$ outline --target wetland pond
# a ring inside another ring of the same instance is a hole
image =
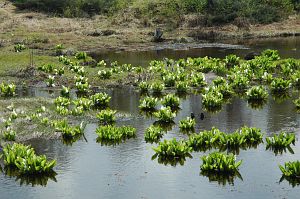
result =
[[[299,198],[300,190],[298,185],[294,186],[285,180],[280,182],[282,174],[278,166],[288,161],[295,161],[300,159],[300,142],[296,140],[296,145],[292,147],[294,154],[288,152],[276,155],[272,151],[266,150],[266,143],[261,143],[258,147],[245,150],[240,150],[237,156],[237,160],[244,160],[239,169],[240,178],[234,178],[231,182],[220,179],[216,181],[200,174],[201,157],[215,150],[192,153],[193,158],[187,158],[183,165],[172,166],[158,163],[157,159],[151,159],[154,154],[152,147],[157,145],[144,142],[144,132],[156,119],[148,118],[140,114],[139,107],[140,93],[132,87],[103,90],[112,97],[110,107],[130,116],[118,120],[116,125],[131,125],[137,129],[137,137],[115,146],[103,146],[95,141],[97,137],[95,131],[99,124],[90,122],[85,129],[85,138],[78,141],[71,146],[64,145],[60,140],[47,140],[39,139],[29,140],[26,144],[31,144],[38,154],[44,154],[51,159],[57,159],[56,174],[55,178],[46,180],[45,186],[41,186],[39,182],[26,179],[17,179],[0,173],[0,199],[35,199],[62,198],[66,199],[97,198],[150,198],[238,198]],[[225,104],[220,112],[214,114],[205,112],[201,104],[201,95],[193,94],[181,99],[180,110],[175,119],[176,124],[193,112],[196,116],[196,132],[203,130],[208,130],[215,127],[225,132],[232,132],[245,125],[260,128],[266,137],[282,130],[294,131],[299,140],[300,120],[292,101],[300,94],[296,91],[291,93],[291,98],[282,102],[276,100],[270,95],[267,102],[262,109],[257,110],[250,107],[245,99],[233,98],[229,103]],[[298,43],[300,38],[285,38],[256,41],[244,46],[218,47],[218,46],[199,49],[195,48],[188,50],[162,50],[158,56],[155,51],[143,52],[126,52],[98,55],[130,63],[142,65],[150,60],[166,57],[173,58],[179,58],[204,56],[221,57],[233,53],[241,56],[251,51],[257,51],[268,48],[277,49],[285,57],[293,57],[300,58]],[[24,96],[54,98],[56,93],[49,94],[48,90],[35,88],[19,93],[19,97]],[[166,133],[162,139],[181,138],[188,137],[179,131],[178,125],[174,125],[172,129]],[[205,116],[202,121],[199,116],[203,111]]]

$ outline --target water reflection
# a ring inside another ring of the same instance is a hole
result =
[[[201,171],[200,174],[201,175],[207,177],[209,180],[209,182],[216,182],[220,185],[224,186],[228,184],[233,186],[234,184],[234,180],[239,179],[242,181],[243,181],[243,179],[241,175],[238,171],[233,174],[229,175],[230,174],[219,173],[209,172],[205,172]]]
[[[20,186],[27,186],[29,185],[33,187],[36,186],[42,186],[46,187],[48,183],[49,180],[51,180],[55,182],[57,182],[56,177],[57,173],[55,172],[54,171],[49,173],[36,175],[26,175],[20,174],[18,170],[16,168],[10,167],[4,167],[4,169],[1,168],[2,172],[7,176],[11,178],[15,178],[15,182],[19,182]]]
[[[188,196],[192,198],[200,194],[215,198],[242,197],[252,196],[253,192],[249,191],[249,186],[256,190],[258,196],[275,198],[280,195],[295,198],[300,192],[294,189],[284,192],[290,185],[284,181],[279,185],[275,183],[281,175],[278,165],[291,160],[299,159],[300,149],[298,141],[293,149],[295,154],[287,153],[279,154],[275,156],[273,151],[266,150],[265,145],[261,144],[251,148],[247,147],[238,148],[235,152],[243,162],[240,168],[240,172],[243,176],[243,181],[237,177],[206,175],[211,183],[207,182],[206,178],[199,178],[200,157],[207,153],[218,149],[206,149],[191,154],[193,158],[186,158],[185,160],[168,162],[158,158],[156,162],[150,160],[154,153],[152,147],[157,145],[144,142],[144,131],[155,122],[155,118],[139,117],[118,120],[116,126],[125,125],[131,125],[137,129],[137,137],[109,148],[106,143],[97,144],[97,136],[95,132],[98,124],[88,124],[85,131],[86,140],[80,139],[70,146],[56,140],[33,140],[29,142],[35,149],[38,154],[45,154],[51,159],[57,159],[58,164],[55,168],[57,183],[51,179],[47,181],[47,187],[43,189],[30,189],[23,185],[21,191],[15,192],[21,188],[14,185],[14,181],[4,175],[0,175],[0,185],[1,199],[11,198],[11,193],[14,193],[15,198],[38,198],[42,196],[46,198],[60,197],[69,198],[77,198],[84,193],[87,197],[122,198],[126,193],[128,198],[146,197],[151,198],[162,198],[161,194],[157,196],[156,191],[162,192],[165,198],[174,197],[186,197],[186,192],[178,191],[181,189],[189,192]],[[163,139],[169,139],[174,138],[183,139],[188,137],[179,131],[178,122],[188,116],[193,112],[196,120],[195,132],[202,130],[208,130],[215,126],[225,132],[233,132],[244,125],[258,127],[268,135],[288,128],[299,129],[299,116],[294,110],[294,106],[291,98],[279,104],[270,97],[262,109],[252,109],[245,100],[234,97],[229,103],[224,105],[222,110],[217,114],[206,113],[202,121],[200,115],[204,112],[201,103],[201,95],[192,94],[181,100],[180,109],[174,121],[176,124],[166,129]],[[111,102],[111,108],[120,111],[140,115],[139,104],[140,94],[133,89],[129,87],[119,90],[105,90],[109,95],[119,99]],[[231,192],[227,185],[234,185],[234,189],[240,190],[240,192]],[[274,191],[273,194],[266,191],[265,186]],[[34,190],[36,197],[29,193]],[[226,147],[225,152],[233,151]],[[139,187],[139,192],[132,187]],[[219,185],[225,186],[221,191]],[[98,193],[99,187],[103,192]],[[182,164],[185,166],[175,166]],[[171,192],[176,194],[172,196]],[[299,137],[298,130],[296,133]]]
[[[156,50],[141,51],[135,52],[136,51],[130,52],[126,51],[122,52],[113,52],[109,51],[105,52],[94,52],[90,55],[97,60],[105,60],[108,62],[118,61],[119,63],[124,64],[129,63],[137,66],[139,65],[144,66],[148,65],[149,61],[156,59],[158,60],[162,60],[167,57],[170,58],[175,59],[191,57],[203,57],[207,56],[212,57],[223,58],[230,54],[235,54],[241,57],[245,57],[248,53],[253,52],[261,52],[266,49],[274,49],[278,50],[282,58],[300,58],[300,50],[299,46],[300,42],[300,37],[291,37],[287,38],[279,38],[261,39],[233,41],[226,41],[223,43],[233,43],[238,45],[219,44],[210,43],[200,43],[196,45],[191,45],[188,49],[186,45],[163,46]]]

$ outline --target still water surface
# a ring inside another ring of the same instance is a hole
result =
[[[147,198],[151,199],[164,198],[260,198],[299,198],[300,192],[300,186],[293,187],[286,181],[279,183],[281,175],[278,165],[288,161],[300,160],[300,143],[296,141],[296,146],[293,146],[294,154],[288,152],[277,156],[271,151],[266,151],[264,144],[259,145],[257,149],[241,150],[236,159],[244,161],[240,168],[242,179],[236,178],[233,184],[226,183],[225,185],[210,181],[207,177],[200,175],[201,156],[208,153],[197,152],[192,154],[193,158],[187,160],[183,166],[165,166],[150,158],[154,155],[151,144],[147,144],[144,140],[144,130],[153,123],[154,119],[145,117],[140,114],[138,108],[140,94],[132,88],[116,89],[105,91],[112,97],[111,107],[125,113],[130,113],[131,117],[118,120],[116,125],[131,125],[137,128],[138,135],[136,139],[131,139],[117,146],[102,146],[96,142],[95,130],[98,124],[92,123],[88,124],[85,133],[86,140],[82,139],[70,146],[66,146],[59,140],[33,140],[29,141],[39,154],[45,154],[51,158],[57,159],[56,174],[56,182],[49,179],[46,187],[20,184],[20,180],[0,174],[0,199],[18,199],[63,198],[70,199],[93,198]],[[283,130],[294,130],[299,139],[300,117],[295,111],[291,99],[280,103],[270,97],[263,109],[257,110],[250,108],[245,100],[237,98],[232,99],[230,103],[224,105],[222,111],[216,114],[205,113],[204,121],[197,117],[196,131],[209,129],[214,126],[225,132],[231,132],[245,125],[259,127],[267,135]],[[176,124],[182,119],[188,117],[192,111],[198,116],[202,112],[201,95],[191,95],[181,101],[181,109],[175,120]],[[176,125],[165,135],[164,139],[177,138],[184,138],[188,137],[180,132]],[[53,97],[47,90],[31,89],[23,95]],[[218,49],[205,51],[210,56],[216,55],[220,52],[229,53],[227,49]],[[277,46],[284,52],[294,52],[294,50],[287,50],[279,41]],[[182,53],[175,57],[186,57]],[[273,42],[269,48],[275,48]],[[262,48],[266,48],[270,44],[265,44]],[[298,97],[297,93],[292,97]],[[169,57],[175,56],[171,53]]]

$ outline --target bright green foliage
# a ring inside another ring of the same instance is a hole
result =
[[[19,173],[24,174],[43,174],[53,172],[53,168],[56,164],[55,160],[48,162],[46,156],[43,155],[39,156],[36,155],[34,149],[29,146],[26,146],[22,144],[18,144],[16,143],[12,145],[6,145],[3,149],[3,154],[4,164],[7,166],[11,166],[17,168]]]
[[[74,103],[75,107],[84,107],[82,108],[86,111],[91,109],[91,107],[93,104],[92,100],[91,100],[87,98],[82,98],[84,97],[80,98],[75,100],[73,100],[73,105]]]
[[[112,75],[112,71],[110,70],[99,70],[98,73],[98,77],[99,75],[100,79],[110,79],[110,78]]]
[[[74,116],[79,116],[83,115],[85,111],[83,107],[84,106],[77,106],[73,108],[69,113],[70,113]]]
[[[62,136],[65,138],[74,138],[83,134],[84,133],[85,125],[82,121],[81,124],[77,126],[70,126],[66,120],[61,120],[63,121],[58,121],[53,124],[56,130],[62,133]]]
[[[63,54],[63,50],[64,48],[62,44],[57,44],[55,47],[55,52],[56,56],[59,56]]]
[[[238,167],[241,165],[242,161],[240,161],[236,162],[236,157],[232,154],[226,155],[222,153],[216,152],[215,152],[205,156],[204,156],[201,158],[203,162],[200,168],[204,172],[220,173],[229,174],[235,174],[237,171],[238,173]]]
[[[99,112],[96,117],[97,117],[100,123],[108,125],[108,124],[112,124],[115,123],[116,119],[115,117],[116,111],[112,110],[103,110]]]
[[[50,74],[46,80],[46,85],[49,87],[55,87],[55,76],[51,75]]]
[[[104,60],[102,60],[97,63],[97,67],[106,67],[107,64],[106,63]]]
[[[63,63],[65,65],[69,66],[73,64],[70,59],[69,59],[66,57],[62,55],[60,56],[59,57],[59,62]]]
[[[145,135],[144,138],[145,136],[145,141],[148,142],[152,143],[154,142],[158,142],[163,136],[163,129],[161,127],[152,125],[150,127],[146,129]]]
[[[300,89],[300,71],[297,71],[291,75],[291,78],[293,86],[297,88],[298,89]]]
[[[83,84],[89,85],[88,80],[89,79],[84,76],[80,75],[77,76],[77,74],[74,78],[76,87],[77,87],[77,84],[82,84],[85,85]]]
[[[293,162],[286,162],[284,166],[284,167],[280,165],[279,167],[281,171],[283,174],[283,176],[291,178],[295,178],[299,179],[300,175],[300,161],[297,161]]]
[[[216,85],[218,86],[216,87],[219,92],[223,95],[223,98],[227,98],[231,97],[234,93],[234,92],[231,86],[227,83],[223,83],[223,84]]]
[[[15,95],[16,87],[16,85],[12,83],[10,84],[9,84],[2,82],[0,85],[0,95],[4,97],[10,97]]]
[[[155,148],[153,148],[153,149],[158,156],[168,159],[172,159],[183,158],[187,156],[190,156],[190,153],[192,149],[186,143],[186,142],[181,141],[177,141],[175,138],[171,140],[164,140],[163,142],[159,142],[158,146]]]
[[[262,52],[262,56],[264,56],[268,58],[272,61],[275,61],[280,59],[280,57],[278,52],[279,51],[275,50],[268,49]]]
[[[256,128],[252,127],[247,127],[246,126],[242,127],[239,131],[239,133],[243,135],[245,140],[248,145],[258,144],[262,142],[263,138],[263,134],[261,133],[261,129]]]
[[[169,107],[165,107],[167,108],[163,108],[156,112],[154,114],[155,117],[159,119],[157,120],[162,123],[172,123],[174,119],[176,116],[176,114],[172,112],[171,108]]]
[[[51,64],[45,64],[43,65],[38,67],[37,69],[46,73],[52,73],[54,70],[54,66]]]
[[[151,90],[152,88],[153,93],[162,93],[162,92],[164,89],[165,88],[164,85],[159,82],[156,82],[151,85]]]
[[[231,77],[230,78],[232,79],[232,83],[231,84],[233,89],[237,91],[243,91],[250,85],[250,81],[249,81],[248,77],[245,76],[241,74],[235,74]]]
[[[300,98],[293,101],[293,102],[295,105],[298,111],[299,109],[300,111]]]
[[[3,136],[4,140],[9,141],[15,141],[16,136],[16,132],[11,129],[6,129],[8,130],[3,131]]]
[[[213,127],[210,131],[204,130],[206,131],[201,132],[198,134],[192,134],[189,138],[187,142],[188,146],[192,147],[194,151],[206,151],[206,150],[214,147],[218,147],[220,142],[221,137],[226,133],[220,131],[220,130]]]
[[[88,82],[84,83],[80,82],[76,82],[75,86],[76,86],[78,92],[81,93],[85,93],[89,92],[90,86]]]
[[[67,107],[63,106],[56,106],[56,112],[60,114],[61,115],[68,115],[69,113],[69,109]]]
[[[214,91],[211,91],[207,92],[208,93],[202,95],[202,104],[206,109],[210,109],[221,108],[223,103],[223,97],[222,93],[218,92],[220,91],[212,92]]]
[[[26,49],[25,45],[23,44],[16,44],[14,47],[15,52],[21,52]]]
[[[266,100],[268,96],[268,92],[267,91],[264,87],[260,86],[254,86],[251,88],[246,92],[248,102],[249,101],[262,101]]]
[[[179,108],[180,103],[180,99],[173,94],[169,94],[165,96],[162,100],[162,105],[167,106],[165,107],[170,107],[171,109],[175,108]]]
[[[281,132],[277,135],[272,136],[274,137],[267,137],[266,140],[267,144],[267,148],[275,148],[273,149],[280,148],[284,148],[288,147],[292,144],[294,145],[296,140],[295,135],[296,134],[292,133]]]
[[[98,141],[108,141],[115,142],[117,143],[122,141],[123,140],[132,138],[136,136],[136,129],[132,127],[128,126],[125,126],[119,127],[107,125],[108,126],[100,126],[100,127],[96,129],[96,133],[98,136]]]
[[[148,83],[143,81],[143,83],[142,81],[139,85],[139,88],[141,92],[148,92],[149,88],[150,90],[150,85]]]
[[[234,66],[238,66],[239,64],[240,58],[235,55],[231,54],[231,55],[226,56],[224,61],[227,67],[229,67],[229,68]]]
[[[221,77],[217,77],[217,78],[213,80],[213,85],[218,87],[220,85],[226,84],[226,82],[227,82],[225,78]]]
[[[167,73],[167,74],[163,76],[163,81],[165,86],[168,87],[174,87],[175,85],[176,79],[176,75],[172,73]]]
[[[102,92],[94,94],[90,98],[92,102],[93,106],[93,107],[98,108],[105,108],[109,106],[109,101],[110,103],[111,97],[106,93]]]
[[[237,148],[242,146],[246,144],[246,140],[244,135],[238,132],[234,132],[236,133],[226,134],[222,134],[224,135],[220,137],[220,143],[219,143],[221,148],[225,147],[226,148],[232,149],[233,148]]]
[[[189,85],[188,82],[184,81],[179,81],[181,82],[176,82],[176,89],[177,93],[187,93],[189,89]]]
[[[288,91],[291,86],[291,84],[290,80],[285,80],[281,78],[274,78],[270,85],[270,88],[273,93],[283,93]]]
[[[79,60],[84,60],[84,62],[87,58],[87,53],[85,52],[78,52],[75,54],[75,58]]]
[[[264,73],[261,78],[262,78],[262,80],[268,84],[270,84],[273,80],[273,75],[267,72],[264,72]]]
[[[70,96],[70,88],[66,87],[67,86],[62,86],[62,89],[60,93],[62,97],[69,98]]]
[[[183,120],[179,121],[179,126],[180,130],[185,131],[193,131],[195,127],[196,122],[195,119],[193,119],[189,117],[185,120]]]
[[[145,97],[145,98],[140,100],[140,103],[139,108],[144,111],[148,111],[155,110],[155,108],[158,102],[158,99],[153,97]]]
[[[192,73],[190,79],[190,85],[193,87],[203,87],[207,85],[206,81],[205,80],[205,75],[202,73]]]
[[[54,104],[57,106],[61,106],[67,108],[71,103],[70,99],[68,98],[62,97],[61,96],[57,97],[54,101]]]

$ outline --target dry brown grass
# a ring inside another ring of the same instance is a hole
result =
[[[184,22],[177,29],[172,29],[162,24],[153,25],[156,24],[152,20],[137,17],[132,10],[128,9],[112,18],[104,16],[95,16],[91,18],[64,18],[47,16],[46,14],[17,10],[9,1],[4,0],[0,0],[0,40],[2,44],[11,45],[19,41],[30,41],[40,48],[49,49],[53,48],[57,44],[63,43],[65,47],[83,50],[118,49],[133,50],[137,50],[150,48],[156,44],[150,42],[152,38],[149,33],[154,31],[157,26],[165,30],[164,36],[170,41],[174,40],[178,41],[181,38],[190,35],[194,35],[198,32],[214,32],[221,37],[216,39],[232,38],[255,37],[261,37],[284,36],[284,34],[289,34],[300,33],[300,21],[299,17],[292,17],[285,21],[268,25],[247,25],[247,27],[241,27],[238,23],[234,25],[228,25],[216,27],[204,27],[201,23],[201,16],[198,20],[197,16],[186,16]],[[104,30],[114,30],[115,34],[104,36],[100,35],[96,36],[88,36],[96,32],[106,31]],[[40,42],[46,40],[48,42]]]

